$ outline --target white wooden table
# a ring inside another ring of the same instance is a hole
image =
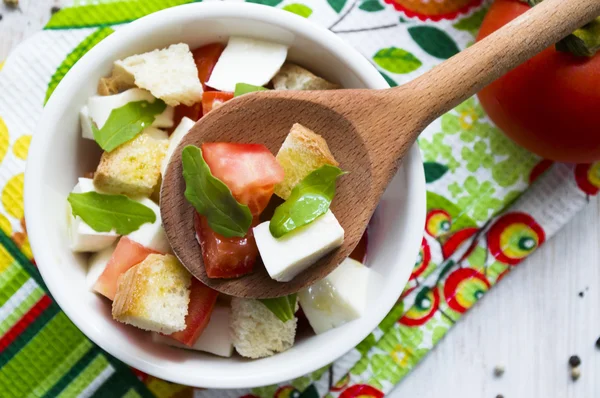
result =
[[[458,323],[422,363],[396,388],[391,397],[435,398],[440,397],[495,398],[499,393],[508,398],[600,398],[600,351],[594,347],[595,340],[600,337],[600,200],[596,197],[575,219],[495,288]],[[61,4],[67,0],[20,0],[20,11],[10,11],[0,4],[0,60],[4,59],[16,45],[41,28],[50,16],[50,8]],[[576,353],[582,360],[582,377],[576,382],[572,382],[569,375],[568,357]],[[502,363],[507,371],[501,379],[493,376],[493,368]]]

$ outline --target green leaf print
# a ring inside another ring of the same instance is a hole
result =
[[[274,7],[275,6],[279,5],[283,0],[246,0],[246,2],[260,4]]]
[[[412,72],[418,69],[422,64],[422,62],[409,52],[405,50],[394,47],[390,47],[379,50],[373,57],[373,60],[383,69],[390,72],[400,74],[404,74]]]
[[[456,29],[469,32],[474,36],[476,35],[481,25],[485,15],[488,9],[486,8],[482,8],[474,13],[470,16],[459,21],[453,25]]]
[[[253,394],[261,398],[270,398],[274,397],[275,394],[279,388],[279,385],[269,385],[271,386],[257,387],[252,389],[252,394]]]
[[[97,30],[88,36],[78,45],[67,56],[59,66],[51,78],[47,89],[44,104],[46,103],[60,82],[75,63],[93,47],[109,35],[114,32],[112,28],[106,27]]]
[[[492,284],[496,284],[500,275],[510,268],[510,266],[504,263],[497,261],[496,261],[490,265],[487,270],[487,275],[486,275],[488,279]]]
[[[359,7],[361,10],[369,12],[375,12],[380,11],[384,9],[384,6],[377,0],[365,0],[367,1],[363,1]]]
[[[311,8],[303,4],[298,3],[294,3],[284,6],[283,9],[285,10],[306,18],[310,17],[313,11]]]
[[[370,349],[372,347],[376,344],[377,341],[374,334],[372,333],[371,333],[356,346],[356,350],[360,352],[362,354],[360,355],[365,355]]]
[[[367,384],[381,391],[382,389],[383,391],[383,385],[377,379],[373,378],[372,378],[367,381]]]
[[[460,162],[454,157],[452,146],[448,145],[444,143],[445,135],[444,133],[435,133],[432,137],[431,141],[423,137],[418,138],[418,143],[423,155],[425,161],[437,161],[442,160],[451,171],[455,171],[460,166]]]
[[[382,72],[380,72],[380,73],[386,81],[390,87],[396,87],[398,84],[390,77],[384,73]]]
[[[507,155],[507,157],[501,161],[494,164],[492,168],[492,178],[502,187],[508,187],[520,181],[527,181],[531,171],[539,161],[539,157],[531,153],[520,147],[509,139],[502,133],[498,129],[490,134],[489,138],[491,152],[496,156]]]
[[[366,356],[364,356],[351,368],[350,373],[354,375],[360,375],[367,370],[367,369],[369,365],[369,358]]]
[[[479,268],[484,266],[485,264],[486,259],[487,255],[487,250],[480,246],[476,246],[476,247],[467,259],[468,263],[474,268]]]
[[[500,210],[503,208],[503,201],[494,196],[496,190],[490,181],[485,181],[481,184],[474,176],[470,176],[465,179],[463,186],[467,195],[459,198],[457,201],[458,206],[465,212],[469,214],[476,220],[481,222],[486,221]]]
[[[342,12],[341,11],[344,7],[347,1],[348,0],[327,0],[328,4],[338,13]]]
[[[458,53],[460,50],[454,41],[447,33],[440,29],[432,26],[416,26],[408,28],[408,32],[413,39],[425,52],[434,57],[442,59],[447,59]]]
[[[435,162],[425,162],[424,167],[426,183],[430,183],[435,181],[439,179],[448,171],[448,167],[442,164]]]
[[[306,376],[302,376],[291,381],[290,384],[295,388],[300,391],[304,390],[312,383],[312,379],[310,377]]]
[[[462,157],[466,162],[466,168],[471,172],[475,172],[481,167],[488,169],[492,167],[495,161],[492,153],[487,151],[488,148],[486,143],[482,141],[477,141],[474,145],[472,150],[467,147],[463,147],[461,153]]]
[[[443,209],[452,217],[452,224],[449,232],[453,232],[459,230],[470,227],[476,227],[477,225],[466,213],[464,209],[458,206],[442,196],[433,192],[427,191],[427,211],[438,209]]]
[[[94,4],[77,7],[67,7],[56,13],[50,20],[44,29],[69,29],[104,26],[124,23],[129,22],[160,10],[183,4],[191,3],[198,0],[132,0],[125,2],[117,2]]]

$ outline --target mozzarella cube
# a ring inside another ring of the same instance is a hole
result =
[[[327,277],[298,293],[300,305],[304,312],[315,333],[319,334],[358,318],[363,315],[366,307],[368,286],[373,275],[372,271],[361,263],[348,257],[332,272]]]
[[[116,242],[110,246],[96,253],[92,254],[88,260],[88,268],[86,276],[86,284],[90,291],[94,292],[94,286],[111,258],[114,251],[116,247]]]
[[[206,85],[221,91],[234,92],[236,83],[245,83],[260,86],[267,84],[277,73],[283,64],[287,56],[288,46],[256,39],[241,37],[231,37],[226,47],[217,62]]]
[[[90,119],[88,106],[86,104],[80,111],[80,120],[82,131],[82,137],[86,139],[94,140],[91,117]]]
[[[69,205],[68,216],[68,224],[71,250],[75,252],[97,252],[110,246],[115,242],[119,235],[115,231],[105,232],[98,232],[93,229],[78,216],[74,216]],[[72,193],[83,193],[97,191],[95,187],[92,179],[84,178],[79,178],[78,183],[74,188]]]
[[[163,253],[170,253],[171,249],[162,225],[162,221],[159,206],[151,200],[147,198],[137,200],[142,204],[150,208],[156,214],[156,219],[154,223],[146,223],[140,226],[140,228],[132,232],[128,236],[128,238],[138,243],[147,248]]]
[[[189,349],[206,352],[223,357],[231,357],[233,352],[233,342],[229,330],[229,326],[231,314],[231,310],[229,307],[216,305],[211,315],[210,320],[205,329],[193,346],[189,347],[170,337],[153,332],[153,342],[165,344],[175,347]]]
[[[167,167],[171,158],[180,142],[195,124],[196,122],[184,116],[181,121],[177,127],[173,132],[169,138],[169,143],[168,147],[167,152],[163,161],[162,170],[162,176],[164,177]]]
[[[264,222],[253,229],[255,240],[265,267],[272,279],[281,282],[288,282],[322,257],[343,244],[344,231],[332,212],[328,210],[326,214],[318,218],[309,224],[287,234],[280,238],[273,237],[269,229],[269,222]]]
[[[147,101],[152,104],[156,99],[150,92],[137,88],[133,88],[116,95],[102,96],[93,96],[89,98],[87,108],[88,115],[96,125],[98,129],[102,128],[108,119],[112,111],[126,105],[131,102]],[[167,106],[164,112],[156,116],[151,126],[158,128],[169,128],[173,127],[174,107]],[[84,138],[89,138],[85,136],[87,128],[83,127]],[[94,138],[92,133],[91,139]]]

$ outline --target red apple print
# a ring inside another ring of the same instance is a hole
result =
[[[354,385],[348,388],[340,394],[340,398],[384,398],[384,393],[373,387],[368,385],[362,384]]]
[[[426,269],[431,259],[431,252],[428,244],[425,238],[423,238],[421,248],[417,259],[410,277],[410,281],[421,275]]]
[[[388,4],[393,5],[396,10],[401,12],[411,18],[415,17],[423,21],[429,20],[438,21],[443,19],[452,20],[456,18],[459,14],[464,14],[475,7],[479,6],[483,0],[437,0],[433,1],[429,0],[383,0]]]
[[[346,374],[343,378],[338,381],[335,385],[331,386],[330,390],[334,392],[338,392],[343,390],[348,386],[350,379],[350,375]]]
[[[470,268],[459,268],[451,273],[446,280],[443,289],[445,299],[449,307],[455,311],[460,313],[464,313],[468,309],[491,287],[486,277],[477,270]]]
[[[446,259],[450,257],[461,245],[469,240],[473,236],[478,232],[478,228],[466,228],[456,232],[443,244],[442,249],[443,258]],[[471,253],[475,246],[474,244],[464,255],[463,257],[467,257]]]
[[[530,184],[534,182],[536,180],[546,171],[551,167],[554,162],[550,160],[544,159],[543,159],[531,170],[529,178],[529,182]]]
[[[439,293],[436,288],[432,289],[426,286],[419,291],[415,300],[415,304],[411,307],[399,321],[399,323],[409,326],[419,326],[425,324],[428,320],[432,318],[439,307],[440,299]]]
[[[575,176],[576,182],[580,189],[584,192],[589,195],[596,195],[600,190],[600,161],[592,164],[580,164],[575,167]]]
[[[499,218],[490,229],[487,235],[488,248],[493,256],[498,260],[504,263],[514,265],[518,263],[532,252],[545,241],[545,233],[541,226],[528,214],[519,212],[505,214]]]
[[[451,216],[445,211],[440,209],[431,210],[427,215],[426,222],[426,230],[429,235],[436,238],[446,235],[449,231],[451,227]]]
[[[275,393],[273,397],[274,398],[296,398],[300,397],[301,393],[291,385],[287,385],[289,386],[283,386],[278,389]]]

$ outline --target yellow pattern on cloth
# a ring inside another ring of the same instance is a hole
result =
[[[15,142],[13,146],[13,152],[16,157],[20,159],[25,160],[27,157],[28,152],[32,136],[28,135],[24,135],[24,136],[19,137]]]
[[[1,199],[4,208],[8,214],[20,220],[24,215],[23,194],[24,178],[24,174],[20,173],[10,179],[7,183],[2,192]]]

